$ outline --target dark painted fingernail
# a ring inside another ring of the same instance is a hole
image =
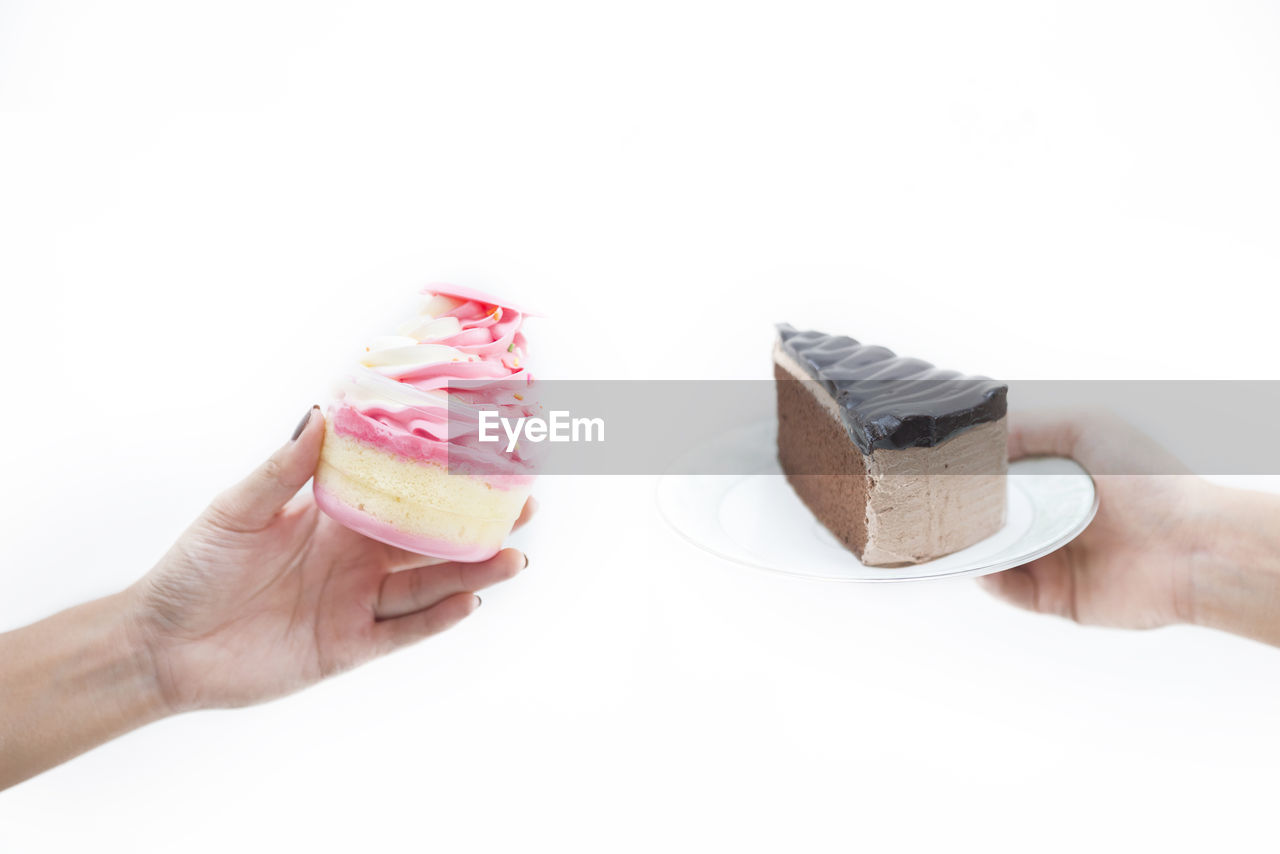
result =
[[[479,608],[482,604],[482,598],[478,595],[472,594],[474,595],[476,608]]]
[[[314,412],[318,411],[319,407],[313,405],[306,413],[295,429],[291,437],[290,441],[296,441],[305,429],[309,422]]]
[[[524,559],[524,568],[527,568],[529,564],[529,558],[527,554],[527,553],[523,555]]]

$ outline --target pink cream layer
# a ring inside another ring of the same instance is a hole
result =
[[[537,411],[530,395],[531,378],[521,361],[526,357],[526,344],[522,329],[525,310],[472,289],[440,284],[427,287],[423,293],[449,296],[461,302],[436,317],[456,319],[459,331],[428,340],[432,344],[455,348],[464,358],[427,362],[395,374],[395,379],[364,367],[351,379],[365,392],[352,401],[337,400],[328,413],[336,432],[410,461],[440,464],[452,474],[472,475],[501,488],[527,485],[533,479],[534,467],[519,446],[513,453],[504,453],[497,444],[478,442],[479,409],[495,409],[505,418],[529,417]]]
[[[389,424],[350,406],[335,404],[327,415],[336,433],[405,459],[406,464],[433,463],[445,468],[449,474],[474,476],[496,488],[508,489],[526,486],[534,480],[534,475],[527,472],[502,472],[498,466],[510,468],[510,464],[488,451],[481,452],[467,444],[439,440],[407,431],[395,424]]]

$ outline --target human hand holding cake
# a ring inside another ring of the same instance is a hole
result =
[[[509,455],[496,445],[482,446],[475,429],[479,408],[495,408],[518,417],[534,412],[522,325],[527,312],[468,288],[439,285],[424,291],[428,298],[419,316],[404,323],[395,335],[374,340],[350,376],[341,381],[338,397],[330,409],[324,445],[314,481],[315,500],[325,513],[349,528],[386,543],[421,554],[457,560],[481,561],[497,553],[530,493],[534,475],[532,464],[517,449]]]
[[[241,706],[278,697],[449,628],[481,605],[475,592],[517,575],[528,559],[516,549],[504,549],[483,562],[435,561],[362,536],[319,512],[308,491],[298,494],[317,466],[325,419],[312,408],[289,440],[246,478],[217,496],[146,576],[120,592],[72,608],[33,625],[0,636],[0,790],[136,727],[176,713],[204,708]],[[527,503],[517,525],[533,512]]]

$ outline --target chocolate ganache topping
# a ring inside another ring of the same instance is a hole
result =
[[[836,401],[851,438],[865,454],[875,449],[896,449],[935,446],[971,426],[1000,419],[1007,411],[1007,386],[994,380],[940,369],[922,360],[900,357],[885,347],[867,346],[851,338],[812,331],[799,331],[788,324],[777,324],[781,346]]]

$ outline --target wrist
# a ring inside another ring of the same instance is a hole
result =
[[[140,686],[149,710],[159,718],[189,710],[186,706],[176,701],[171,668],[166,657],[162,634],[158,631],[153,613],[147,606],[147,598],[140,585],[135,585],[116,595],[120,615],[127,653],[136,668]]]
[[[1280,513],[1280,496],[1208,484],[1196,523],[1189,563],[1187,602],[1189,622],[1280,645],[1280,537],[1276,534]]]
[[[100,687],[110,702],[116,704],[121,723],[133,728],[167,716],[173,712],[164,695],[153,648],[148,644],[140,623],[135,597],[130,589],[89,604],[102,608],[101,651],[94,669],[99,678],[90,683]]]

